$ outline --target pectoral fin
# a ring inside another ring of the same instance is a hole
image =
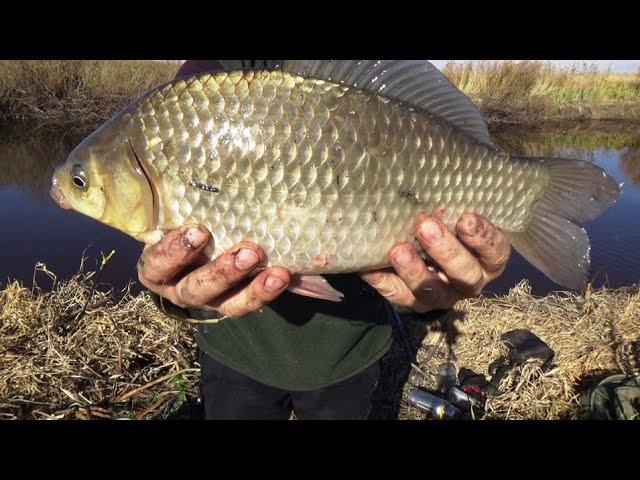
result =
[[[314,298],[322,299],[335,302],[341,302],[344,296],[343,293],[333,288],[325,278],[319,275],[294,275],[291,283],[288,289],[293,293]]]

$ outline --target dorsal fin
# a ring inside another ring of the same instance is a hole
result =
[[[490,144],[491,140],[485,121],[477,107],[470,99],[449,81],[445,75],[429,62],[424,60],[288,60],[283,63],[283,69],[297,75],[312,77],[364,90],[394,100],[405,102],[417,108],[448,121],[479,141]]]

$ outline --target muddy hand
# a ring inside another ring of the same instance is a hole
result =
[[[152,291],[180,307],[219,312],[230,317],[237,317],[260,309],[275,299],[286,289],[290,282],[290,276],[287,270],[277,267],[261,270],[266,262],[266,256],[263,250],[255,244],[246,242],[238,244],[210,262],[203,262],[203,251],[210,238],[210,233],[202,227],[187,226],[170,232],[158,244],[146,246],[138,263],[138,274],[140,282]]]
[[[487,283],[501,275],[505,268],[510,254],[510,245],[506,237],[485,218],[474,214],[466,213],[460,218],[456,226],[457,237],[440,220],[433,216],[420,216],[416,230],[416,238],[430,259],[436,264],[435,268],[426,264],[409,244],[398,245],[391,250],[389,257],[393,268],[361,274],[363,279],[375,288],[393,304],[421,313],[433,310],[450,308],[460,299],[477,296]]]

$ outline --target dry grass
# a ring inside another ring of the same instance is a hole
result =
[[[158,85],[171,79],[179,68],[175,62],[128,61],[0,61],[0,120],[4,123],[60,133],[71,136],[85,135],[97,127],[139,95]]]
[[[514,62],[510,61],[498,62],[481,61],[459,63],[449,62],[443,70],[447,77],[478,104],[490,123],[532,123],[549,119],[611,119],[640,120],[640,76],[634,73],[619,74],[598,70],[595,66],[577,65],[571,68],[562,68],[547,62],[532,61]]]
[[[175,62],[126,61],[10,61],[0,61],[0,124],[9,125],[13,131],[36,129],[76,139],[86,135],[139,95],[172,78],[179,67]],[[611,119],[640,120],[640,74],[614,74],[587,67],[563,69],[541,62],[475,62],[471,63],[449,63],[444,70],[447,76],[478,103],[490,124],[507,123],[532,123],[547,119]]]
[[[576,419],[582,416],[577,397],[580,392],[610,374],[621,371],[630,375],[640,375],[640,291],[638,286],[613,290],[588,291],[584,294],[554,293],[542,298],[533,297],[527,284],[523,282],[503,297],[489,297],[464,301],[443,320],[447,323],[445,339],[440,350],[433,350],[440,342],[442,335],[438,328],[430,328],[422,342],[418,355],[418,361],[426,376],[413,372],[405,386],[405,394],[409,385],[435,389],[437,367],[449,354],[457,368],[469,368],[490,378],[487,366],[506,352],[506,347],[500,339],[500,335],[517,328],[529,329],[549,345],[555,352],[552,368],[546,372],[541,369],[541,361],[534,360],[513,369],[501,382],[501,395],[488,398],[485,419]],[[400,418],[422,418],[421,412],[405,405],[400,412]]]
[[[0,294],[0,419],[164,418],[179,407],[186,397],[196,395],[199,374],[191,328],[160,313],[145,292],[134,297],[127,292],[102,292],[93,288],[94,274],[84,272],[64,283],[55,283],[51,293],[29,289],[12,282]],[[552,419],[581,418],[576,394],[607,374],[622,371],[636,375],[640,374],[640,293],[638,287],[609,290],[589,291],[585,294],[553,294],[543,298],[534,298],[524,282],[504,297],[474,299],[463,302],[439,321],[427,324],[420,321],[405,320],[415,345],[419,345],[418,360],[427,377],[409,371],[409,366],[399,342],[395,342],[391,352],[384,360],[381,384],[375,398],[373,418],[419,419],[423,415],[403,402],[411,385],[434,388],[438,365],[447,357],[451,357],[458,368],[466,367],[487,375],[488,365],[506,351],[499,335],[516,328],[529,328],[555,350],[554,367],[545,373],[535,361],[513,370],[503,382],[504,393],[488,400],[486,418],[525,419]],[[79,315],[87,301],[90,305],[84,315]]]
[[[15,282],[8,285],[0,294],[0,415],[0,419],[162,418],[181,404],[187,395],[195,394],[199,370],[194,360],[195,348],[191,329],[160,313],[145,293],[133,297],[127,292],[93,291],[94,273],[80,273],[65,283],[56,283],[51,293],[28,289]],[[80,314],[87,303],[86,314]],[[41,271],[46,272],[46,267],[40,266]]]

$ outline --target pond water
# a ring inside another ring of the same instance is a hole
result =
[[[73,142],[65,142],[32,134],[27,141],[16,141],[4,135],[0,141],[0,270],[0,285],[14,278],[29,286],[33,283],[35,263],[41,262],[60,279],[65,279],[77,272],[84,254],[86,268],[95,268],[102,252],[115,250],[116,254],[102,273],[100,280],[120,288],[136,278],[135,265],[142,248],[138,242],[123,234],[77,213],[60,209],[48,196],[49,184],[54,167],[63,160],[73,146]],[[592,242],[592,275],[594,285],[622,286],[640,282],[640,224],[637,220],[640,209],[640,130],[637,125],[601,123],[568,127],[505,128],[492,132],[497,144],[512,153],[531,156],[558,156],[583,159],[597,163],[624,185],[622,195],[618,202],[602,216],[586,225]],[[559,288],[514,252],[504,276],[488,286],[488,291],[505,292],[523,278],[530,280],[535,294],[541,295]],[[52,281],[39,271],[35,276],[38,285],[46,290]]]
[[[74,212],[62,209],[51,199],[49,192],[51,177],[56,166],[64,160],[74,145],[74,141],[61,142],[56,139],[31,136],[27,140],[17,143],[9,141],[4,134],[0,143],[0,239],[0,285],[16,278],[28,286],[32,285],[35,264],[41,262],[62,281],[77,273],[84,255],[86,269],[95,269],[103,252],[117,251],[101,275],[100,281],[121,288],[136,278],[135,265],[142,248],[139,242],[122,233]],[[42,271],[35,275],[36,284],[45,290],[51,288],[52,282]]]

